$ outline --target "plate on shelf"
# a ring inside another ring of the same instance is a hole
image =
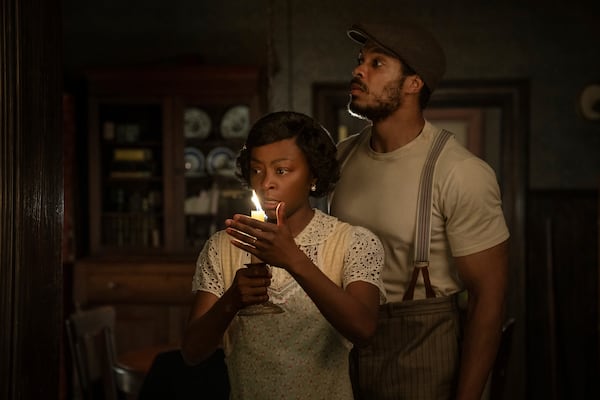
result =
[[[186,175],[191,175],[200,174],[204,172],[205,158],[202,152],[198,149],[194,147],[186,147],[184,150],[184,166]]]
[[[198,139],[206,138],[210,134],[212,123],[210,116],[202,109],[195,107],[185,108],[184,115],[184,136],[187,138],[200,138]]]
[[[235,171],[236,153],[228,147],[216,147],[208,153],[206,161],[206,168],[208,173],[212,175],[233,175]]]
[[[226,139],[245,138],[250,128],[250,114],[249,107],[244,105],[237,105],[227,110],[221,121],[220,128],[221,136]]]

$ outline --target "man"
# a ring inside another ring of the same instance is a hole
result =
[[[385,247],[385,265],[382,274],[389,304],[381,306],[377,334],[371,345],[356,350],[354,377],[357,397],[367,399],[480,399],[495,358],[501,335],[507,279],[507,242],[509,235],[502,212],[500,195],[494,171],[484,162],[470,153],[452,137],[444,144],[434,167],[430,207],[425,207],[431,218],[429,259],[415,261],[415,235],[421,175],[430,149],[442,131],[424,119],[423,114],[431,93],[445,72],[445,56],[439,44],[431,34],[415,24],[404,22],[390,27],[374,25],[353,25],[346,33],[361,46],[350,89],[349,112],[371,121],[373,125],[339,144],[338,155],[343,164],[342,176],[331,199],[331,213],[350,223],[367,227],[379,236]],[[456,302],[457,294],[465,289],[468,293],[468,305],[462,322]]]

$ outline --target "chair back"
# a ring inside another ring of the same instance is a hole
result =
[[[67,335],[82,399],[87,400],[117,400],[117,390],[113,368],[115,364],[115,346],[114,341],[115,311],[113,307],[106,306],[73,313],[66,321],[66,329]]]

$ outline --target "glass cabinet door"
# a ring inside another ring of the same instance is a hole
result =
[[[163,200],[164,196],[163,175],[163,124],[162,107],[161,103],[147,104],[133,104],[118,102],[100,101],[96,110],[98,114],[97,123],[98,140],[94,144],[100,167],[95,172],[101,183],[98,187],[98,214],[97,228],[93,231],[98,247],[120,249],[124,250],[133,249],[159,248],[163,246],[163,229],[164,223]]]
[[[236,160],[250,126],[250,108],[244,104],[228,105],[203,105],[199,103],[190,102],[183,107],[182,123],[185,192],[184,196],[185,244],[187,249],[198,252],[209,236],[224,227],[224,221],[235,213],[249,213],[250,205],[250,197],[249,190],[244,188],[236,176]]]
[[[87,82],[89,179],[83,184],[89,186],[88,211],[90,256],[151,261],[168,258],[189,259],[198,253],[210,235],[224,227],[224,221],[236,213],[249,214],[251,208],[250,193],[235,176],[235,162],[251,124],[266,108],[264,73],[260,66],[162,65],[141,67],[92,68],[86,71]]]

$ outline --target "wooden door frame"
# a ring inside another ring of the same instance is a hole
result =
[[[0,72],[0,186],[0,323],[2,330],[0,337],[0,399],[57,399],[59,395],[62,333],[62,289],[61,240],[63,217],[62,132],[61,116],[62,98],[62,56],[61,1],[4,0],[0,4]]]

